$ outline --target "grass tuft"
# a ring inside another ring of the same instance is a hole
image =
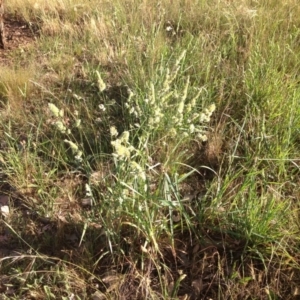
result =
[[[298,283],[300,275],[299,260],[299,158],[300,94],[298,73],[299,65],[299,6],[295,0],[277,1],[172,1],[172,5],[167,1],[94,1],[28,1],[11,0],[6,6],[8,49],[0,53],[0,242],[0,292],[3,299],[275,299],[296,299],[299,295]],[[35,41],[15,47],[17,38],[11,26],[22,23],[35,37]]]

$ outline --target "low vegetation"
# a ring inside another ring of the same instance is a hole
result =
[[[0,201],[1,211],[0,234],[0,299],[296,299],[300,296],[299,201],[300,56],[300,7],[297,0],[230,1],[206,0],[141,1],[77,0],[6,0],[5,24],[13,20],[30,29],[34,39],[10,49],[10,39],[14,39],[7,28],[6,50],[0,50],[0,61]]]

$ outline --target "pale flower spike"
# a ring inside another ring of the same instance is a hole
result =
[[[106,85],[101,76],[99,72],[97,71],[96,70],[96,74],[98,78],[98,85],[100,92],[102,92],[106,89]]]
[[[110,129],[110,133],[112,137],[117,136],[118,136],[118,132],[115,126],[111,126]]]
[[[114,146],[115,150],[115,153],[113,155],[117,157],[124,158],[130,158],[130,150],[119,142],[119,140],[115,140],[117,141],[113,141],[110,143]]]
[[[184,101],[182,100],[179,104],[178,109],[178,113],[181,114],[183,113],[184,105]]]
[[[85,186],[86,197],[93,197],[93,195],[90,185],[86,183]]]
[[[188,91],[188,90],[190,83],[190,77],[188,76],[187,80],[183,93],[182,97],[182,101],[186,102],[185,101],[187,97]]]
[[[82,158],[83,152],[82,151],[78,151],[76,155],[75,154],[75,158],[78,162],[82,162]]]
[[[50,103],[48,103],[48,106],[51,112],[55,117],[59,117],[60,116],[60,112],[59,108],[57,108],[54,104]]]
[[[59,112],[59,117],[63,118],[64,116],[64,111],[62,108]]]
[[[169,68],[167,68],[165,78],[165,80],[163,84],[164,93],[168,92],[170,88],[170,72]]]
[[[121,142],[126,143],[128,143],[129,139],[129,132],[128,131],[124,131],[121,136],[120,138]]]
[[[77,119],[75,123],[75,127],[78,128],[80,127],[81,123],[81,119]]]
[[[180,56],[176,61],[175,65],[178,66],[179,66],[180,63],[185,56],[186,54],[186,50],[184,50],[181,54]]]
[[[74,153],[78,152],[78,146],[74,143],[71,141],[65,139],[64,142],[68,144],[69,144],[69,145],[73,152],[76,152]]]
[[[62,133],[66,133],[67,131],[67,129],[61,121],[57,121],[56,120],[55,125],[60,132]]]
[[[216,106],[214,103],[212,104],[208,107],[208,109],[211,114],[215,111],[216,107]]]
[[[208,108],[205,109],[203,113],[200,114],[200,120],[201,124],[203,122],[208,122],[210,121],[210,117],[211,117],[216,108],[215,104],[211,104]]]

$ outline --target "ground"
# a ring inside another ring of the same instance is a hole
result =
[[[6,31],[6,50],[0,49],[0,64],[10,64],[10,54],[12,50],[19,49],[21,50],[26,48],[30,44],[34,43],[37,32],[34,33],[35,30],[27,23],[19,19],[15,16],[8,18],[6,18],[4,23]]]

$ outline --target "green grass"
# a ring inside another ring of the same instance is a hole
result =
[[[17,18],[27,23],[36,35],[36,40],[23,48],[8,50],[11,60],[0,67],[0,197],[9,195],[9,213],[1,216],[0,235],[1,294],[3,299],[293,299],[300,294],[297,287],[300,274],[299,257],[299,139],[300,117],[299,56],[300,18],[299,6],[295,0],[231,1],[169,1],[88,1],[12,1],[6,4],[7,18]]]

